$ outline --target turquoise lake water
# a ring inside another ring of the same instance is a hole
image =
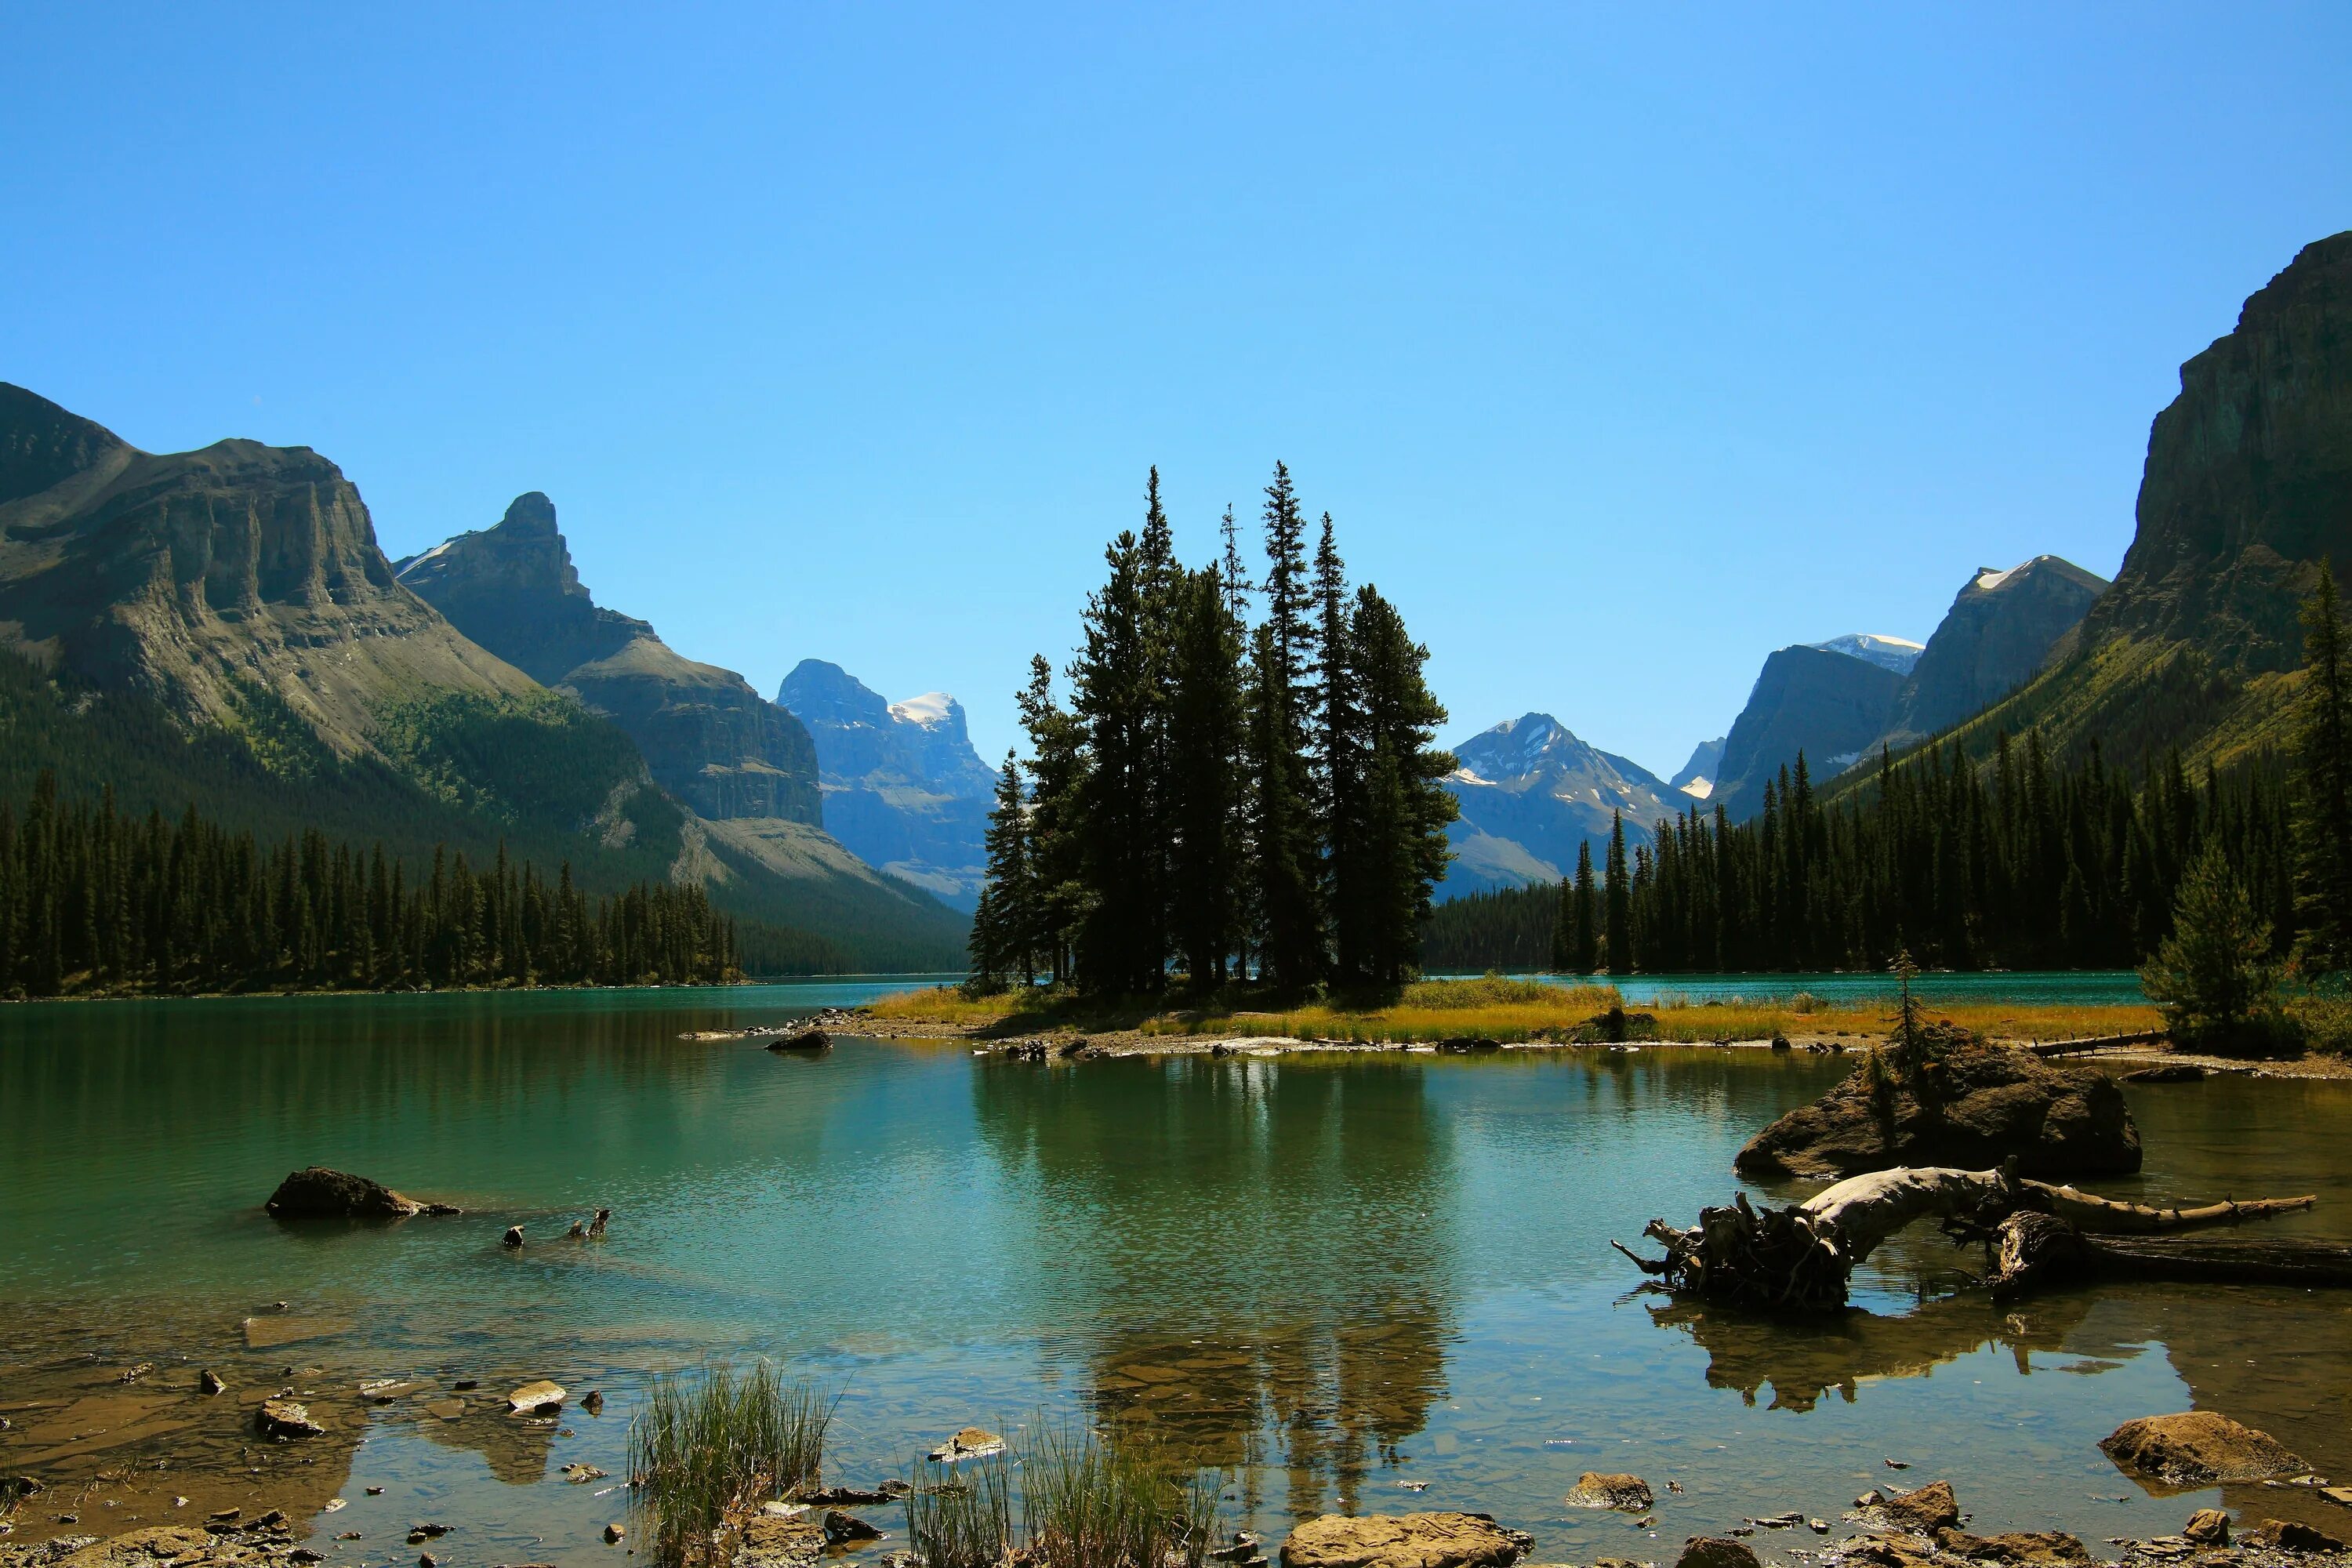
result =
[[[765,1024],[877,994],[877,981],[728,989],[26,1005],[0,1008],[0,1473],[124,1477],[109,1520],[152,1519],[173,1490],[207,1503],[269,1484],[303,1493],[316,1544],[341,1565],[413,1562],[399,1532],[414,1518],[454,1522],[444,1562],[615,1562],[596,1533],[622,1504],[613,1479],[567,1485],[565,1464],[622,1471],[626,1419],[656,1370],[763,1355],[842,1395],[827,1479],[867,1483],[969,1422],[1013,1429],[1069,1415],[1223,1471],[1230,1518],[1274,1532],[1320,1509],[1477,1508],[1537,1533],[1538,1562],[1669,1556],[1685,1536],[1791,1508],[1833,1519],[1864,1486],[1948,1477],[1982,1529],[2064,1527],[2092,1541],[2173,1531],[2201,1502],[2292,1515],[2305,1500],[2251,1488],[2154,1499],[2113,1469],[2095,1444],[2128,1416],[2211,1406],[2267,1429],[2326,1470],[2352,1475],[2352,1295],[2151,1286],[2064,1294],[2002,1310],[1954,1288],[1978,1259],[1923,1231],[1874,1259],[1853,1313],[1830,1322],[1780,1323],[1681,1307],[1652,1293],[1608,1242],[1728,1197],[1738,1144],[1843,1070],[1824,1058],[1675,1048],[1447,1057],[1013,1063],[975,1058],[959,1046],[849,1039],[809,1060],[681,1034]],[[2101,1190],[2164,1198],[2319,1191],[2323,1204],[2286,1230],[2352,1241],[2352,1085],[2235,1079],[2126,1089],[2148,1150],[2147,1170]],[[259,1205],[287,1170],[320,1162],[468,1210],[394,1226],[280,1226]],[[330,1433],[302,1449],[254,1449],[242,1405],[282,1386],[306,1393]],[[1581,1470],[1637,1470],[1661,1493],[1654,1524],[1562,1506]],[[500,1414],[485,1396],[543,1374],[574,1391],[562,1423],[538,1427]],[[614,1210],[607,1242],[565,1243],[563,1226],[598,1205]],[[233,1392],[210,1403],[192,1390],[197,1366],[221,1369]],[[478,1380],[454,1421],[424,1407]],[[362,1381],[415,1379],[379,1405]],[[1758,1533],[1768,1557],[1813,1540]]]

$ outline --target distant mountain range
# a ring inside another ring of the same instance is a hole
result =
[[[1448,830],[1455,858],[1437,894],[1442,900],[1475,891],[1557,879],[1573,872],[1580,841],[1605,842],[1615,813],[1622,812],[1630,833],[1646,837],[1648,825],[1675,810],[1670,800],[1683,800],[1670,786],[1629,759],[1597,751],[1546,714],[1531,713],[1497,725],[1454,747],[1459,766],[1445,782],[1459,802],[1461,816]]]
[[[971,747],[962,707],[952,696],[937,691],[892,704],[832,663],[805,658],[782,681],[776,701],[798,718],[814,739],[826,825],[846,847],[888,873],[928,889],[950,906],[970,912],[985,879],[984,833],[999,774]]]
[[[415,858],[441,841],[479,854],[503,844],[549,864],[563,858],[592,890],[649,879],[703,881],[730,911],[802,933],[798,950],[834,966],[923,968],[959,965],[964,920],[917,889],[877,872],[823,833],[814,746],[799,722],[730,672],[681,658],[640,621],[598,607],[578,581],[545,496],[520,497],[499,523],[394,564],[383,554],[356,488],[318,453],[231,439],[193,453],[151,455],[26,390],[0,383],[0,649],[28,665],[0,672],[0,731],[16,736],[0,767],[11,787],[47,766],[69,788],[110,784],[131,808],[197,806],[218,821],[275,834],[312,825]]]

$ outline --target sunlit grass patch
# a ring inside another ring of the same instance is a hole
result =
[[[628,1432],[632,1512],[652,1541],[652,1554],[663,1568],[722,1562],[726,1540],[761,1503],[818,1482],[826,1432],[835,1405],[804,1382],[787,1383],[764,1360],[740,1376],[720,1363],[656,1377]]]

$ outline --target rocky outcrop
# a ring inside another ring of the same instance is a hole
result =
[[[2017,1157],[2021,1174],[2041,1179],[2137,1172],[2142,1155],[2137,1130],[2114,1080],[2093,1068],[2053,1066],[2026,1052],[1970,1046],[1909,1073],[1895,1071],[1884,1056],[1874,1055],[1821,1100],[1783,1115],[1751,1139],[1736,1156],[1735,1168],[1745,1175],[1843,1176],[1901,1166],[1941,1166],[1981,1171]]]
[[[2061,763],[2078,760],[2096,739],[2110,757],[2157,754],[2179,744],[2190,763],[2228,760],[2280,742],[2302,642],[2297,616],[2319,561],[2333,558],[2341,574],[2352,562],[2352,230],[2310,244],[2245,304],[2234,329],[2181,366],[2179,395],[2154,419],[2137,503],[2136,533],[2116,578],[2035,679],[1967,724],[1958,736],[1973,748],[1989,749],[1997,733],[2035,727]]]
[[[282,1219],[399,1219],[423,1215],[444,1215],[461,1213],[456,1206],[414,1199],[368,1178],[320,1165],[295,1171],[283,1179],[266,1204],[268,1214]]]
[[[1927,1535],[1959,1522],[1959,1511],[1954,1489],[1948,1481],[1939,1480],[1885,1500],[1879,1510],[1895,1528]]]
[[[1627,1473],[1584,1472],[1564,1500],[1570,1506],[1641,1513],[1654,1507],[1654,1498],[1652,1489],[1640,1477]]]
[[[1457,801],[1461,816],[1446,829],[1454,858],[1435,895],[1441,900],[1472,892],[1559,879],[1574,872],[1580,843],[1592,844],[1596,867],[1611,832],[1612,813],[1622,813],[1630,841],[1645,841],[1654,824],[1691,803],[1631,760],[1601,752],[1579,738],[1549,714],[1530,713],[1492,727],[1455,747],[1457,768],[1444,781]]]
[[[1490,1515],[1461,1512],[1418,1512],[1401,1515],[1374,1515],[1354,1518],[1329,1513],[1303,1521],[1294,1529],[1279,1551],[1282,1568],[1508,1568],[1533,1544],[1528,1535],[1499,1527]]]
[[[2122,1470],[2153,1489],[2164,1491],[2196,1489],[2221,1484],[2248,1483],[2308,1472],[2309,1465],[2270,1436],[2213,1411],[2194,1411],[2137,1419],[2125,1423],[2100,1443],[2101,1449]]]
[[[1709,799],[1720,772],[1720,763],[1727,735],[1697,743],[1682,768],[1675,773],[1668,782],[1671,787],[1696,799]]]
[[[0,644],[50,668],[63,667],[100,687],[150,696],[189,726],[267,727],[280,704],[342,756],[380,755],[378,707],[389,698],[429,689],[517,698],[537,690],[530,677],[474,644],[395,582],[358,491],[333,464],[311,450],[230,439],[192,453],[151,455],[21,388],[0,384]]]
[[[803,724],[814,743],[828,830],[853,852],[888,873],[921,887],[960,910],[973,909],[985,872],[984,831],[998,776],[971,746],[962,706],[946,693],[933,692],[896,703],[888,702],[835,664],[805,658],[782,680],[776,700]]]
[[[665,645],[648,623],[598,606],[578,576],[548,497],[533,491],[515,499],[498,525],[461,535],[397,563],[399,583],[436,607],[472,640],[618,725],[636,744],[661,786],[705,819],[774,818],[814,824],[820,822],[814,750],[805,731],[789,712],[763,700],[735,672],[686,659]]]
[[[1811,645],[1778,649],[1767,659],[1746,704],[1726,738],[1719,775],[1707,799],[1738,821],[1760,813],[1766,786],[1803,756],[1811,780],[1821,785],[1870,752],[1885,730],[1906,675],[1880,661]]]
[[[1964,721],[2032,679],[2056,645],[2079,624],[2109,584],[2107,581],[2054,555],[2044,554],[2006,570],[1981,568],[1965,584],[1899,689],[1882,743],[1898,751]]]

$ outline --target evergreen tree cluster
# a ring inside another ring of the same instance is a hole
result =
[[[2296,935],[2296,844],[2286,771],[2267,762],[2192,783],[2176,753],[2136,781],[2093,752],[2077,771],[2055,773],[2031,731],[2021,744],[2003,736],[1988,769],[1937,745],[1895,763],[1882,756],[1875,784],[1825,805],[1812,788],[1803,757],[1768,785],[1759,815],[1737,825],[1698,805],[1656,824],[1627,851],[1623,822],[1615,823],[1597,887],[1588,850],[1565,881],[1451,902],[1434,910],[1424,941],[1433,968],[1474,970],[1538,963],[1566,973],[1879,970],[1906,948],[1922,965],[1956,970],[2131,967],[2168,935],[2182,879],[2209,844],[2218,844],[2283,953]]]
[[[1149,478],[1142,531],[1123,531],[1107,549],[1108,581],[1088,600],[1066,708],[1056,700],[1050,663],[1037,657],[1019,705],[1031,755],[1008,757],[988,836],[989,875],[971,938],[974,980],[984,986],[1047,978],[1095,994],[1155,994],[1178,972],[1198,989],[1249,977],[1294,990],[1321,984],[1395,984],[1415,970],[1433,885],[1444,873],[1455,801],[1441,781],[1456,764],[1433,740],[1445,715],[1423,679],[1427,649],[1412,641],[1397,609],[1370,584],[1350,589],[1328,512],[1310,554],[1307,517],[1286,468],[1277,464],[1263,506],[1265,577],[1249,580],[1231,509],[1224,513],[1222,558],[1195,571],[1177,562],[1156,468]]]
[[[196,993],[268,989],[377,989],[527,984],[712,984],[739,978],[734,921],[714,910],[701,888],[642,884],[593,902],[574,887],[567,862],[551,885],[530,864],[510,861],[502,847],[481,870],[436,848],[429,873],[415,879],[378,845],[367,853],[311,829],[265,848],[247,832],[230,833],[190,809],[175,822],[154,811],[140,818],[117,810],[110,788],[97,802],[61,802],[53,779],[42,776],[22,815],[0,801],[0,994],[41,996],[89,991]]]

